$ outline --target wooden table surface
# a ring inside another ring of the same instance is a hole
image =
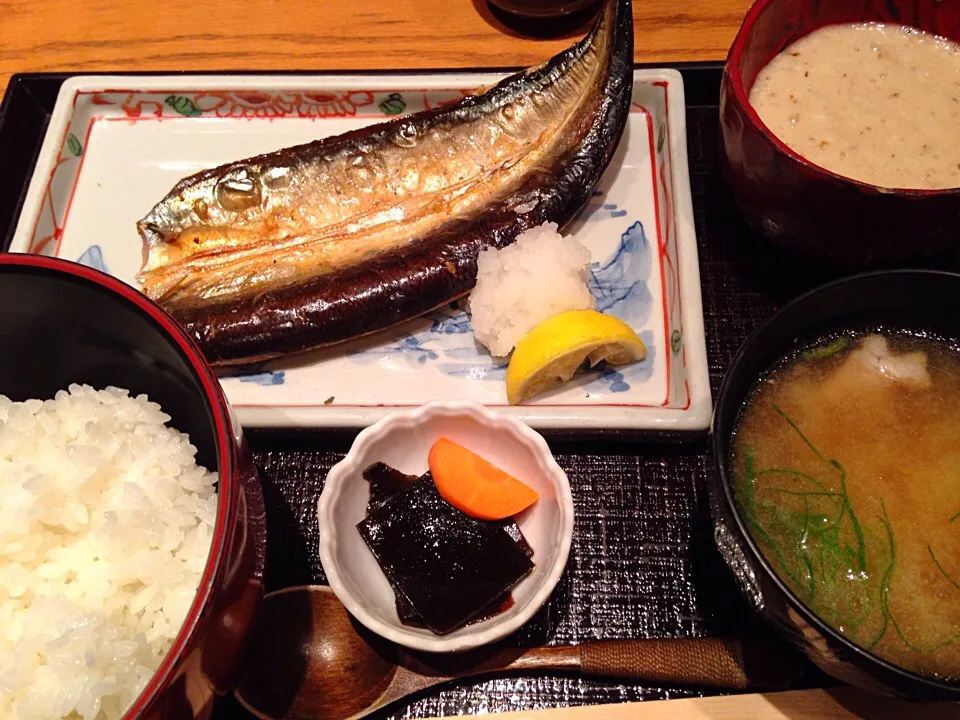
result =
[[[578,29],[553,39],[530,39],[510,30],[492,14],[485,0],[168,0],[85,0],[79,3],[62,0],[0,0],[0,95],[5,89],[11,73],[30,71],[237,70],[302,70],[476,67],[502,67],[534,64],[570,44],[582,31]],[[723,59],[751,0],[634,0],[635,58],[638,62],[667,62]]]

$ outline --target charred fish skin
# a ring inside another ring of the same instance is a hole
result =
[[[509,245],[521,231],[551,220],[564,226],[585,206],[615,150],[628,117],[632,87],[633,32],[630,0],[610,0],[590,35],[540,67],[512,75],[482,94],[467,96],[456,103],[312,143],[213,168],[184,179],[137,225],[149,251],[141,277],[145,291],[185,325],[213,364],[247,364],[332,344],[385,329],[440,307],[469,292],[475,283],[477,253],[485,247]]]

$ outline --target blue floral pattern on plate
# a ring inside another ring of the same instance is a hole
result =
[[[409,362],[421,365],[425,364],[428,360],[436,360],[440,357],[436,350],[427,346],[431,339],[424,333],[406,334],[394,342],[383,345],[347,352],[348,356],[355,362],[363,364],[375,362],[383,357],[404,357]]]
[[[450,334],[462,334],[471,332],[470,318],[468,313],[454,304],[452,304],[446,308],[435,311],[426,317],[431,321],[429,332],[433,333]]]
[[[106,273],[109,272],[103,257],[102,249],[99,245],[95,244],[85,250],[80,256],[77,261],[79,263]]]
[[[255,383],[263,386],[282,385],[285,381],[285,371],[263,371],[256,373],[238,376],[240,382]]]

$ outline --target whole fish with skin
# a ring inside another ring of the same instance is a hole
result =
[[[468,293],[475,284],[477,254],[485,247],[509,245],[522,230],[551,221],[564,226],[585,206],[617,146],[628,116],[632,89],[633,32],[630,0],[609,0],[586,38],[542,65],[508,77],[486,91],[451,104],[306,144],[235,162],[185,178],[137,224],[145,245],[145,263],[138,277],[146,294],[167,309],[194,337],[213,364],[245,364],[341,342],[413,319]]]

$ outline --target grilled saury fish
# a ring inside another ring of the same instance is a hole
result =
[[[407,321],[469,292],[475,283],[476,259],[482,247],[508,245],[522,230],[551,221],[564,225],[586,204],[619,142],[629,110],[632,81],[633,32],[630,0],[609,0],[592,31],[584,39],[541,66],[510,76],[481,94],[469,95],[454,103],[315,142],[235,162],[185,178],[137,224],[146,245],[145,264],[139,276],[146,294],[160,303],[195,337],[209,359],[216,364],[249,363],[342,341]]]

